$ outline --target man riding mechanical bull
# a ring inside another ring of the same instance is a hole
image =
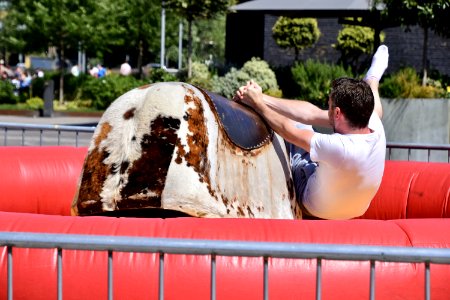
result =
[[[379,187],[384,169],[386,141],[382,121],[382,108],[377,86],[388,64],[388,49],[384,45],[379,47],[373,58],[371,66],[363,80],[340,78],[333,81],[328,103],[328,110],[323,110],[306,101],[293,101],[264,95],[256,82],[251,81],[238,89],[233,101],[185,83],[160,83],[134,89],[118,98],[104,113],[97,127],[88,150],[77,193],[72,206],[72,214],[77,215],[152,216],[236,217],[298,219],[302,217],[328,219],[350,219],[364,214]],[[324,134],[313,131],[312,126],[333,128],[334,134]]]

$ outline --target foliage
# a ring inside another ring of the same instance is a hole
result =
[[[311,46],[318,41],[321,34],[316,19],[308,18],[293,18],[281,16],[277,20],[272,29],[273,38],[278,45],[282,48],[293,48],[295,52],[295,60],[298,60],[299,51]]]
[[[392,22],[402,26],[418,25],[422,27],[424,31],[422,66],[422,74],[423,72],[422,85],[426,85],[428,71],[427,67],[428,31],[430,29],[441,36],[450,37],[450,24],[449,20],[450,16],[450,0],[385,0],[381,1],[385,4],[385,8],[382,12],[382,17],[384,22]]]
[[[241,69],[242,73],[243,72],[249,75],[248,76],[259,84],[264,92],[269,94],[276,95],[281,95],[281,91],[279,89],[275,73],[273,71],[270,67],[268,63],[258,58],[252,58],[251,60],[246,62]]]
[[[44,105],[44,101],[42,98],[38,97],[33,97],[29,99],[27,99],[25,103],[28,108],[34,110],[43,109]]]
[[[192,43],[193,39],[192,27],[193,27],[194,20],[203,19],[209,20],[213,18],[218,15],[223,14],[227,11],[230,5],[234,4],[234,1],[230,0],[165,0],[164,4],[166,8],[174,10],[179,16],[187,20],[188,26],[188,34],[187,38],[188,44],[188,77],[191,77],[192,73],[192,59],[193,47]]]
[[[281,96],[281,91],[279,89],[275,73],[271,70],[269,65],[264,61],[257,58],[252,58],[250,61],[246,62],[240,70],[233,68],[223,77],[215,77],[213,81],[213,91],[228,98],[232,98],[239,87],[246,84],[251,79],[255,80],[262,88],[263,92],[275,96]]]
[[[79,43],[81,43],[85,49],[94,49],[100,51],[107,50],[108,46],[116,40],[110,38],[115,32],[117,28],[111,20],[111,18],[105,18],[109,1],[102,0],[17,0],[12,2],[10,10],[5,21],[5,29],[7,36],[12,38],[9,40],[9,46],[17,50],[34,51],[38,52],[42,50],[46,51],[49,46],[56,46],[59,50],[74,49],[78,49]],[[106,44],[105,41],[111,41]]]
[[[251,79],[248,74],[242,71],[235,68],[231,68],[230,71],[221,77],[214,77],[212,91],[230,99],[233,97],[236,91],[240,86],[244,85]]]
[[[150,83],[160,82],[164,82],[177,81],[177,77],[174,75],[169,73],[163,69],[157,68],[153,69],[151,69],[149,75],[147,79]]]
[[[17,103],[19,99],[18,98],[14,93],[14,86],[8,81],[0,80],[0,103],[3,104],[13,104]]]
[[[110,104],[110,103],[123,94],[130,90],[139,86],[144,85],[144,82],[136,79],[130,76],[121,76],[114,74],[112,74],[102,78],[87,77],[80,88],[79,99],[88,99],[92,100],[92,107],[99,110],[106,109]]]
[[[92,100],[75,100],[71,101],[67,101],[64,105],[59,105],[59,103],[55,101],[54,105],[54,109],[56,110],[63,111],[63,110],[70,111],[92,111]]]
[[[11,2],[11,6],[5,21],[5,28],[3,39],[7,46],[21,52],[40,52],[47,51],[50,46],[57,47],[59,61],[65,61],[65,56],[68,50],[76,51],[80,46],[84,49],[95,49],[95,51],[106,51],[109,45],[115,44],[118,40],[114,37],[118,35],[116,31],[115,19],[110,16],[106,18],[110,1],[103,0],[17,0]],[[60,76],[60,101],[63,102],[63,64],[60,64],[61,71]]]
[[[193,27],[193,62],[195,60],[207,63],[209,66],[213,66],[224,63],[225,49],[225,38],[226,16],[222,14],[208,20],[196,20],[196,21]]]
[[[192,76],[189,78],[187,78],[187,70],[183,70],[185,71],[179,73],[179,80],[187,82],[196,86],[198,86],[208,90],[212,90],[213,86],[212,82],[212,78],[211,74],[207,65],[199,62],[193,62],[192,65]]]
[[[450,16],[450,0],[381,0],[385,4],[385,8],[382,13],[384,18],[398,23],[398,24],[407,26],[416,24],[424,28],[430,28],[438,34],[448,37],[450,36],[450,26],[448,20]]]
[[[164,4],[166,8],[175,10],[177,14],[181,16],[187,20],[202,19],[208,19],[215,16],[217,14],[226,12],[228,9],[228,7],[234,3],[234,1],[224,0],[164,0]]]
[[[354,77],[350,69],[346,69],[340,65],[336,65],[323,63],[309,59],[305,62],[296,63],[292,68],[292,77],[299,87],[300,93],[297,98],[309,101],[323,108],[327,107],[328,96],[331,86],[331,82],[335,79],[341,77]]]
[[[400,70],[388,77],[384,79],[383,83],[380,86],[380,96],[387,98],[436,98],[444,95],[445,91],[440,86],[438,83],[433,81],[432,84],[423,87],[420,83],[420,79],[414,68],[408,67]]]
[[[118,28],[117,33],[113,38],[117,39],[127,52],[137,49],[137,68],[139,73],[139,77],[143,78],[143,72],[142,68],[147,51],[155,53],[159,53],[160,47],[160,28],[161,0],[115,0],[113,5],[108,5],[108,16],[112,16],[116,20],[114,26]],[[175,18],[167,18],[166,31],[171,32],[177,32],[176,28],[177,22],[171,21]],[[166,37],[171,39],[171,34]]]
[[[344,25],[342,30],[338,32],[337,43],[333,47],[341,52],[341,57],[340,62],[345,66],[350,66],[355,73],[361,73],[365,64],[363,61],[367,60],[374,51],[374,30],[368,27],[349,25]],[[381,42],[384,42],[384,34],[381,34]]]

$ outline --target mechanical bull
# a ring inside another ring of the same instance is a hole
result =
[[[186,215],[198,217],[232,217],[301,219],[301,211],[296,201],[285,143],[278,135],[271,131],[255,112],[244,106],[217,95],[185,83],[159,83],[131,90],[114,101],[101,118],[91,141],[80,179],[78,192],[72,205],[72,215],[152,216],[173,216]]]

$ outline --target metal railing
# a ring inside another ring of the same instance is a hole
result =
[[[388,142],[387,147],[386,160],[394,159],[399,160],[403,160],[428,161],[426,162],[435,161],[446,162],[450,163],[450,144],[429,144],[407,143],[398,143]]]
[[[26,146],[29,145],[65,145],[88,146],[93,133],[96,126],[47,125],[26,124],[16,123],[0,123],[0,132],[3,131],[3,146],[14,145]],[[450,144],[428,144],[406,143],[401,143],[387,142],[386,160],[405,160],[446,162],[450,163]],[[53,132],[57,136],[46,135],[46,132]]]
[[[355,245],[313,244],[277,242],[262,242],[184,239],[86,235],[29,233],[25,232],[0,232],[0,246],[7,246],[7,299],[13,299],[13,269],[14,261],[12,247],[31,248],[50,248],[57,249],[57,283],[58,299],[62,299],[63,282],[62,277],[62,249],[104,251],[108,252],[107,274],[108,292],[108,299],[113,299],[113,252],[117,251],[124,252],[159,253],[159,279],[158,289],[159,299],[164,299],[164,254],[208,255],[211,257],[210,276],[211,281],[210,294],[210,299],[216,299],[216,256],[262,257],[264,261],[263,266],[263,298],[268,300],[269,290],[268,282],[269,274],[268,262],[269,258],[316,259],[316,299],[321,299],[322,289],[322,260],[370,261],[370,285],[368,299],[375,299],[375,275],[376,271],[375,262],[424,263],[424,276],[425,280],[424,299],[430,299],[430,264],[450,264],[450,248],[427,248]]]
[[[3,133],[3,146],[28,146],[37,145],[41,146],[46,145],[69,145],[78,147],[81,146],[88,146],[96,126],[83,126],[61,125],[42,125],[18,123],[0,123],[0,129]]]

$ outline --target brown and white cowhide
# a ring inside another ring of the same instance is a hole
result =
[[[169,211],[199,217],[232,217],[301,219],[301,211],[295,199],[288,159],[283,139],[271,131],[253,111],[239,104],[185,83],[172,82],[155,84],[131,90],[114,101],[101,118],[93,136],[84,165],[77,194],[72,205],[72,215],[91,215],[108,214],[120,216],[149,214],[153,211],[165,212]]]

